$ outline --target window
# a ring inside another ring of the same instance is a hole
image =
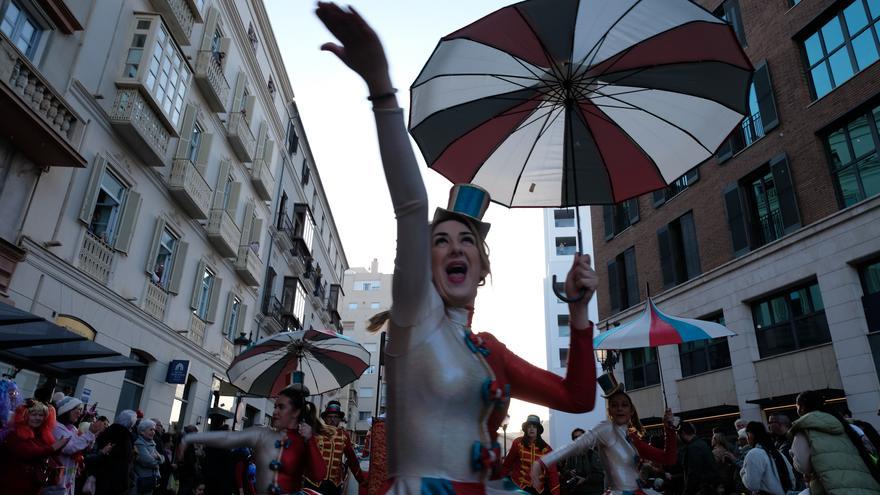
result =
[[[556,255],[562,256],[567,255],[573,255],[577,252],[577,247],[576,238],[572,236],[565,237],[556,237],[554,242],[556,247]]]
[[[212,36],[210,49],[215,59],[220,60],[223,56],[221,55],[222,51],[221,47],[223,38],[221,29],[219,27],[214,30]]]
[[[132,190],[108,165],[105,159],[99,155],[93,162],[79,218],[86,226],[91,235],[101,240],[104,244],[122,252],[128,252],[142,201],[140,194]]]
[[[199,152],[199,145],[201,144],[202,138],[204,131],[201,125],[197,121],[193,127],[188,150],[187,153],[187,158],[194,163],[197,161],[197,157]]]
[[[351,310],[356,310],[358,307],[358,303],[349,303],[348,305],[348,309]]]
[[[616,256],[613,260],[608,263],[608,278],[611,308],[612,312],[617,312],[627,308],[637,303],[640,299],[640,293],[638,285],[634,247],[630,247],[622,253]]]
[[[558,330],[557,335],[560,337],[570,337],[570,329],[569,322],[570,318],[568,314],[561,314],[557,316],[557,322]]]
[[[690,342],[678,345],[682,373],[682,377],[685,377],[727,367],[731,365],[728,343],[726,336],[713,339]],[[721,313],[713,317],[701,318],[707,321],[712,321],[724,325],[724,318]]]
[[[116,414],[126,409],[137,410],[140,408],[140,404],[146,380],[148,367],[143,367],[126,370],[123,381],[116,410]],[[149,360],[139,352],[132,350],[129,357],[133,360],[149,365]]]
[[[294,206],[294,237],[301,239],[304,245],[303,247],[307,249],[309,253],[301,253],[307,255],[311,252],[313,245],[315,225],[311,212],[307,204],[299,203]]]
[[[823,302],[817,281],[813,281],[806,284],[779,292],[751,304],[760,357],[767,357],[829,342],[831,341],[829,329],[825,315]]]
[[[724,162],[762,137],[769,131],[778,126],[779,122],[778,114],[775,103],[775,98],[768,65],[766,60],[758,63],[753,74],[753,78],[749,91],[749,114],[743,121],[739,127],[734,130],[724,143],[719,147],[715,157],[720,164]]]
[[[367,421],[372,418],[372,411],[359,411],[358,421]]]
[[[375,389],[372,387],[361,387],[359,390],[359,397],[362,398],[368,398],[375,397]]]
[[[232,175],[227,175],[223,184],[223,193],[222,209],[226,210],[230,210],[230,208],[237,209],[237,199],[236,195],[233,192],[233,188],[236,183]]]
[[[621,358],[623,362],[625,385],[627,391],[633,390],[659,384],[660,380],[656,348],[646,348],[648,347],[621,351]]]
[[[303,159],[302,167],[301,172],[301,186],[304,187],[308,184],[310,176],[310,171],[307,160]]]
[[[603,216],[605,228],[605,239],[608,240],[619,234],[624,230],[639,220],[638,197],[612,205],[603,205]]]
[[[800,228],[799,211],[789,165],[786,155],[779,155],[738,182],[725,188],[724,195],[734,255],[738,256],[778,239]]]
[[[375,374],[376,372],[376,367],[375,365],[371,365],[365,370],[364,374]]]
[[[224,321],[224,328],[223,333],[228,340],[233,341],[238,334],[242,332],[245,315],[246,306],[242,304],[241,299],[230,291],[228,299],[226,314]]]
[[[258,43],[258,39],[257,34],[252,24],[249,24],[248,31],[248,39],[250,43],[252,49],[255,54],[256,52]]]
[[[880,106],[859,115],[845,125],[831,132],[825,140],[831,162],[832,174],[835,180],[842,206],[847,207],[880,193],[880,159],[877,152],[880,147],[877,133],[880,128]]]
[[[88,228],[91,233],[100,238],[108,245],[113,245],[124,202],[128,191],[121,181],[109,170],[105,170],[102,176],[91,222]]]
[[[671,287],[677,285],[697,276],[701,273],[696,234],[692,212],[688,212],[657,231],[663,282],[665,287]]]
[[[556,282],[554,286],[554,287],[559,293],[563,293],[564,295],[564,282]],[[566,302],[556,297],[554,297],[554,298],[558,304],[567,304]],[[560,275],[559,274],[558,279],[564,279],[566,275]]]
[[[288,155],[292,155],[296,153],[298,148],[298,135],[297,135],[294,121],[291,119],[288,123],[287,134],[286,138]]]
[[[863,292],[862,301],[863,308],[868,330],[868,338],[874,361],[876,370],[880,370],[880,258],[876,258],[862,264],[858,268]]]
[[[820,98],[849,79],[856,73],[864,69],[878,60],[877,20],[880,19],[880,5],[874,0],[855,0],[801,42],[808,66],[814,97]]]
[[[174,255],[178,240],[170,230],[164,229],[160,238],[157,255],[155,257],[153,282],[163,288],[167,288],[171,275],[171,268],[174,262]]]
[[[23,8],[19,4],[17,0],[11,0],[6,4],[6,9],[0,22],[0,29],[27,58],[33,59],[36,54],[38,43],[42,30],[40,26],[34,18]]]
[[[302,283],[297,283],[297,293],[296,298],[293,309],[293,314],[299,322],[304,322],[304,316],[305,306],[307,294]]]
[[[562,368],[566,368],[567,366],[568,361],[569,349],[567,348],[560,348],[558,351],[560,363],[560,367]]]
[[[575,213],[573,209],[564,209],[562,210],[554,210],[554,223],[555,227],[559,228],[566,227],[575,227],[574,217],[575,219]]]
[[[699,176],[698,167],[697,167],[689,171],[664,189],[658,190],[653,192],[653,206],[656,208],[673,198],[685,190],[698,180]]]
[[[362,291],[379,290],[381,287],[381,282],[378,280],[368,280],[366,281],[355,281],[353,289],[356,291]]]
[[[183,426],[187,423],[187,419],[188,407],[191,399],[192,389],[196,382],[195,378],[189,375],[185,384],[177,384],[175,390],[171,413],[169,420],[169,425],[172,431],[181,431]]]
[[[747,46],[738,0],[726,0],[715,10],[714,15],[728,22],[734,30],[738,40],[743,47]]]
[[[197,302],[193,312],[202,320],[207,320],[207,316],[210,303],[211,295],[214,289],[215,275],[207,266],[201,271],[201,275],[197,284]]]
[[[380,303],[376,302],[372,302],[371,304],[370,302],[370,309],[379,309],[380,307]]]

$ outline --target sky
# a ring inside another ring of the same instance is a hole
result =
[[[313,156],[350,266],[369,267],[373,258],[378,258],[380,272],[389,273],[393,270],[396,237],[393,211],[382,171],[372,114],[364,83],[332,54],[318,50],[324,42],[335,41],[314,14],[315,1],[309,0],[264,0],[291,82]],[[539,209],[510,209],[492,203],[484,219],[493,224],[488,239],[493,273],[490,282],[478,293],[473,328],[477,331],[490,331],[518,355],[540,367],[546,367],[543,284],[546,272],[543,233],[543,214]],[[378,32],[387,53],[393,82],[399,90],[398,98],[406,113],[409,99],[408,89],[429,57],[440,38],[510,3],[496,0],[446,0],[442,2],[423,0],[362,0],[352,4]],[[414,143],[431,206],[445,206],[451,182],[426,167]],[[511,425],[520,425],[529,414],[538,414],[545,420],[549,412],[545,408],[515,401],[510,406]]]

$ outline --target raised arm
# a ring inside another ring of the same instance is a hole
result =
[[[595,428],[583,434],[574,441],[558,449],[553,450],[539,459],[535,464],[542,468],[553,466],[563,460],[578,454],[588,449],[595,448],[600,443],[600,437],[609,429],[606,422],[600,422]]]
[[[259,442],[261,432],[261,428],[249,428],[242,431],[224,431],[196,432],[185,435],[181,440],[179,447],[179,452],[183,452],[187,445],[196,443],[211,447],[225,449],[232,449],[240,447],[247,447],[256,448]]]
[[[643,439],[633,434],[630,437],[640,456],[651,461],[667,466],[675,465],[677,461],[677,437],[673,422],[673,418],[671,410],[667,409],[664,415],[664,429],[665,433],[664,444],[664,448],[660,449],[651,445]]]
[[[333,53],[365,80],[374,110],[381,156],[397,222],[397,251],[392,292],[393,301],[391,317],[397,327],[408,327],[414,324],[430,289],[428,211],[427,195],[404,124],[403,111],[399,108],[388,70],[388,65],[384,50],[376,33],[353,8],[343,9],[333,3],[319,2],[315,13],[341,44],[325,43],[322,49]],[[395,336],[399,343],[400,336]]]

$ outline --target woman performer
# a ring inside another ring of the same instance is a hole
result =
[[[674,465],[677,460],[677,442],[671,410],[667,409],[663,417],[665,434],[664,446],[662,450],[652,446],[643,439],[644,431],[630,397],[624,391],[613,375],[604,374],[598,380],[605,394],[608,418],[570,444],[546,455],[534,462],[532,466],[533,486],[539,484],[542,471],[562,460],[590,448],[598,447],[599,453],[605,472],[606,495],[634,494],[657,494],[653,489],[642,487],[640,482],[639,465],[642,458],[664,465]]]
[[[293,494],[301,491],[304,473],[311,479],[323,479],[326,474],[326,468],[313,435],[318,428],[315,406],[304,399],[310,394],[306,387],[296,384],[283,389],[275,400],[273,416],[273,429],[265,427],[254,427],[241,431],[219,431],[190,433],[183,437],[178,448],[178,460],[182,457],[188,443],[197,443],[211,447],[228,449],[247,447],[254,449],[254,457],[257,468],[256,482],[257,494]]]
[[[513,354],[489,333],[472,334],[470,324],[477,290],[491,270],[484,240],[490,224],[480,221],[490,199],[484,190],[468,185],[453,186],[448,209],[438,208],[429,226],[427,196],[391,83],[385,53],[376,34],[354,9],[345,10],[332,3],[318,2],[317,15],[342,45],[327,43],[321,48],[333,53],[366,81],[376,118],[381,155],[397,222],[397,255],[393,280],[393,309],[374,318],[375,328],[390,319],[387,351],[388,409],[388,467],[392,493],[485,493],[487,480],[500,477],[500,450],[496,431],[506,414],[510,396],[567,412],[582,413],[594,407],[595,369],[592,353],[592,324],[587,318],[587,304],[598,283],[588,255],[577,256],[564,284],[567,295],[574,296],[583,289],[587,297],[569,305],[571,328],[570,365],[565,379],[535,367]]]
[[[4,493],[13,493],[19,495],[37,495],[46,485],[55,484],[60,479],[61,471],[50,465],[48,461],[70,442],[71,437],[66,436],[56,440],[52,432],[56,424],[54,408],[34,399],[28,399],[15,409],[13,418],[9,425],[10,430],[3,447],[3,461],[0,465],[0,476],[4,481]]]

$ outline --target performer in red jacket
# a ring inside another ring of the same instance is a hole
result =
[[[346,475],[346,470],[350,470],[359,484],[366,483],[366,475],[361,471],[358,458],[354,450],[348,433],[339,426],[344,417],[339,401],[331,400],[321,415],[321,419],[325,422],[324,433],[316,436],[317,444],[327,468],[326,477],[322,480],[316,480],[306,477],[308,484],[324,495],[337,495],[341,494]]]
[[[526,422],[522,424],[523,437],[515,439],[504,461],[503,468],[504,475],[510,476],[513,482],[520,488],[530,493],[536,494],[559,495],[560,486],[557,466],[552,465],[541,473],[539,487],[534,489],[531,476],[532,463],[553,450],[541,437],[544,429],[537,415],[529,415]]]
[[[58,483],[61,474],[60,465],[54,472],[49,463],[50,458],[59,452],[69,441],[70,437],[64,437],[56,441],[52,433],[55,423],[55,415],[54,408],[33,399],[29,399],[24,403],[16,408],[10,431],[3,446],[3,462],[0,462],[0,479],[3,479],[5,493],[21,495],[37,495],[45,485]]]

